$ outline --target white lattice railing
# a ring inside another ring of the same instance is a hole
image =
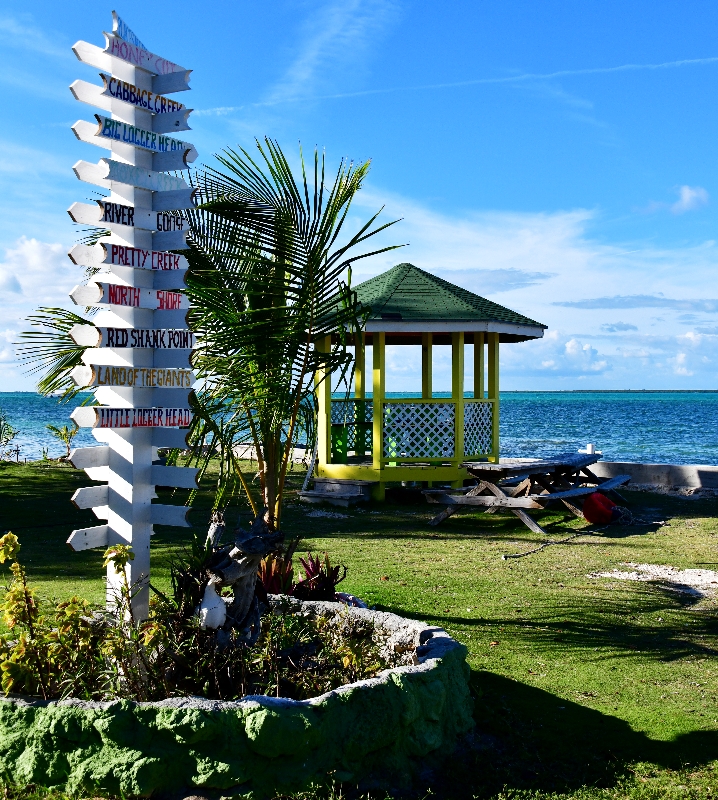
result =
[[[383,439],[382,458],[389,460],[430,460],[481,457],[493,454],[493,400],[475,400],[466,398],[463,404],[464,428],[464,451],[456,451],[456,402],[449,400],[383,401]],[[332,399],[331,422],[334,429],[340,426],[346,429],[346,451],[367,454],[372,450],[372,429],[373,401],[350,399]]]
[[[383,406],[383,457],[392,459],[443,458],[453,458],[455,451],[455,404],[451,402],[421,402],[399,403],[385,402]]]
[[[492,453],[493,441],[493,402],[484,400],[464,400],[464,455],[467,457],[488,455]]]

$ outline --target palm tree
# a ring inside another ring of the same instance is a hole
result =
[[[71,444],[73,439],[79,430],[79,426],[73,422],[73,428],[66,425],[59,427],[49,424],[46,427],[50,434],[64,444],[66,448],[66,454],[57,460],[68,460],[71,452]]]
[[[193,435],[203,454],[219,451],[221,466],[217,506],[228,486],[242,483],[256,517],[261,506],[271,531],[278,527],[287,472],[298,431],[312,432],[315,381],[330,380],[333,372],[345,372],[353,360],[347,349],[348,336],[362,328],[365,313],[351,288],[351,263],[394,248],[386,247],[354,256],[355,248],[394,223],[374,226],[380,211],[341,241],[351,203],[368,174],[369,162],[357,165],[342,161],[332,181],[325,180],[325,160],[315,151],[311,179],[300,150],[301,179],[297,180],[277,142],[268,139],[257,143],[259,158],[255,161],[246,150],[226,150],[217,157],[225,172],[207,168],[193,177],[202,204],[188,213],[191,244],[187,294],[191,303],[190,324],[197,334],[198,347],[192,360],[204,387],[198,392]],[[259,469],[261,498],[258,504],[236,463],[235,444],[250,441],[254,445]],[[327,353],[315,347],[316,341],[332,337]]]

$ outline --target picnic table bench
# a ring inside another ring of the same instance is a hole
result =
[[[583,517],[582,511],[570,501],[596,492],[613,493],[623,502],[626,502],[615,489],[631,480],[629,475],[621,475],[608,479],[599,478],[590,469],[590,465],[599,461],[599,455],[570,453],[546,459],[501,459],[498,463],[482,462],[467,462],[462,465],[478,480],[475,486],[462,489],[429,489],[423,491],[429,503],[447,505],[446,509],[431,520],[429,524],[436,526],[455,513],[463,506],[484,507],[487,513],[494,513],[501,509],[509,510],[534,532],[544,534],[544,529],[527,514],[527,509],[545,509],[549,503],[560,502],[576,516]]]

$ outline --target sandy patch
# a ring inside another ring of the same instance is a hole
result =
[[[348,519],[348,515],[343,514],[336,512],[327,511],[319,510],[315,510],[306,514],[307,517],[314,518]]]
[[[618,580],[653,582],[668,590],[689,594],[696,597],[714,597],[718,591],[718,572],[702,569],[693,569],[679,570],[670,566],[639,564],[628,562],[623,565],[629,567],[630,571],[613,570],[606,572],[591,573],[588,577],[593,578],[607,578]]]

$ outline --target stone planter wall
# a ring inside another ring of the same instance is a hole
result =
[[[19,784],[32,783],[74,791],[98,789],[125,795],[149,795],[153,792],[184,789],[233,790],[260,798],[281,791],[292,791],[330,779],[388,786],[408,786],[427,755],[452,750],[457,737],[473,726],[465,647],[449,637],[444,630],[382,612],[348,608],[340,604],[292,601],[295,612],[332,617],[342,613],[373,622],[387,651],[405,665],[383,671],[379,676],[301,702],[253,695],[231,703],[192,697],[173,698],[159,702],[89,702],[74,700],[44,702],[12,697],[0,702],[0,773]]]

